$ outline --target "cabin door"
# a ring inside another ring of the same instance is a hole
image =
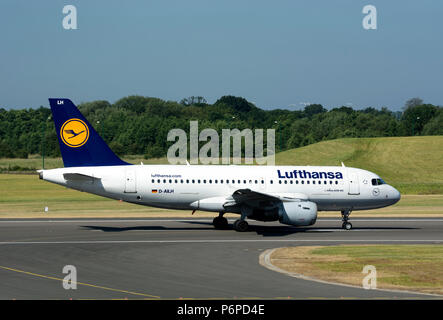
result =
[[[352,195],[358,195],[360,194],[359,185],[358,174],[355,172],[348,170],[348,176],[349,190],[349,194]]]
[[[127,193],[135,193],[137,192],[136,185],[136,179],[135,170],[132,168],[125,170],[125,188],[124,192]]]

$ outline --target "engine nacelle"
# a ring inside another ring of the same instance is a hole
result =
[[[279,213],[279,221],[284,224],[292,225],[297,226],[307,226],[312,225],[316,222],[317,216],[317,207],[316,203],[309,201],[298,201],[296,202],[283,202],[280,208]]]
[[[211,198],[207,198],[196,201],[190,204],[191,208],[207,211],[220,212],[224,212],[225,210],[224,206],[222,205],[226,203],[226,198],[224,197],[213,197]]]

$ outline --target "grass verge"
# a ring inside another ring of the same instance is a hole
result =
[[[270,262],[275,266],[287,272],[299,274],[320,280],[358,286],[362,286],[362,281],[367,274],[362,273],[364,266],[369,265],[375,266],[377,278],[377,288],[413,291],[443,295],[443,245],[340,245],[338,246],[309,246],[280,248],[275,250],[270,257]]]

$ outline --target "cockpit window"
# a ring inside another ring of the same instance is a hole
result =
[[[386,184],[381,178],[376,178],[378,179],[372,179],[372,185],[374,185],[374,186]]]

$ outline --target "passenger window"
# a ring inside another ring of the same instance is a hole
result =
[[[270,184],[273,184],[273,180],[270,180]]]
[[[156,182],[154,181],[156,180],[152,179],[152,183]]]
[[[335,184],[338,184],[338,181],[335,181]]]

